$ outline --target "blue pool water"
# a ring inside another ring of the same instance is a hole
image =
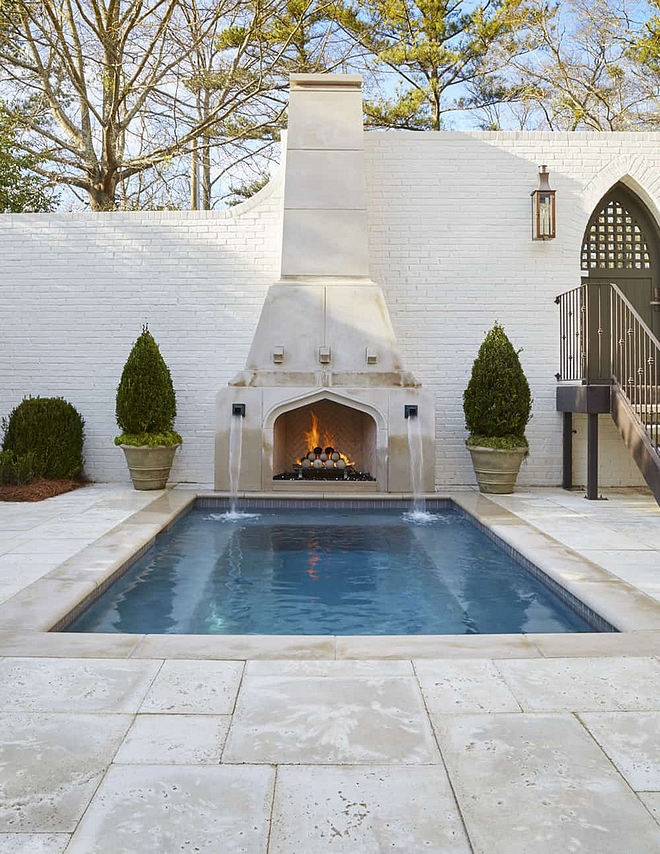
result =
[[[469,520],[454,510],[439,510],[430,524],[418,525],[406,521],[398,511],[277,510],[237,521],[225,521],[220,513],[196,508],[183,518],[67,629],[74,632],[349,635],[517,633],[524,632],[585,632],[594,630],[536,578],[510,558]]]

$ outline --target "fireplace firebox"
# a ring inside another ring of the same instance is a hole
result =
[[[276,420],[273,430],[273,464],[275,480],[321,480],[374,481],[372,471],[376,471],[376,425],[373,419],[365,413],[330,400],[323,400],[286,412]]]

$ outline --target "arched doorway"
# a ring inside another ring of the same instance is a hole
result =
[[[618,286],[656,335],[660,332],[660,305],[653,304],[660,302],[660,258],[658,229],[650,213],[642,201],[624,184],[617,182],[598,203],[585,230],[581,253],[581,266],[583,283],[603,287],[600,301],[600,315],[590,332],[589,338],[600,329],[609,329],[609,286],[611,282]]]

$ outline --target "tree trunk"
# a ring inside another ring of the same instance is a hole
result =
[[[202,204],[201,206],[203,210],[210,210],[211,206],[211,167],[210,144],[210,135],[206,134],[203,138],[203,145],[201,153],[201,176]],[[209,115],[211,106],[210,101],[211,99],[209,90],[205,88],[203,98],[203,116],[205,121]]]
[[[207,139],[202,151],[201,159],[202,171],[202,210],[211,210],[211,174],[210,151],[209,144]]]
[[[190,210],[198,210],[199,199],[198,182],[198,144],[196,140],[193,143],[191,154],[190,169]]]
[[[90,203],[92,211],[102,212],[105,211],[112,211],[116,209],[116,203],[114,193],[110,193],[106,191],[95,188],[88,188],[88,192],[90,197]]]
[[[97,178],[87,189],[90,199],[91,209],[94,211],[111,211],[117,208],[116,201],[117,179],[109,174],[105,174]]]
[[[431,129],[438,132],[441,128],[440,98],[434,95],[431,104]]]

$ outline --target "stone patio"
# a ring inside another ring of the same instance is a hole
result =
[[[204,851],[222,854],[380,854],[384,852],[451,854],[612,854],[660,852],[660,630],[643,630],[614,634],[396,638],[245,638],[50,634],[9,621],[0,635],[0,854],[138,854]],[[638,492],[608,493],[608,502],[587,502],[577,494],[537,489],[481,505],[482,518],[517,547],[577,569],[583,557],[600,567],[620,595],[632,590],[642,607],[660,598],[652,573],[660,570],[660,507]],[[12,599],[28,602],[21,590],[62,566],[103,536],[133,546],[147,537],[145,507],[155,499],[120,487],[95,486],[33,506],[0,505],[0,588],[8,616]],[[69,563],[60,585],[96,584],[79,578],[75,563]],[[480,502],[478,495],[466,490],[462,502]]]

